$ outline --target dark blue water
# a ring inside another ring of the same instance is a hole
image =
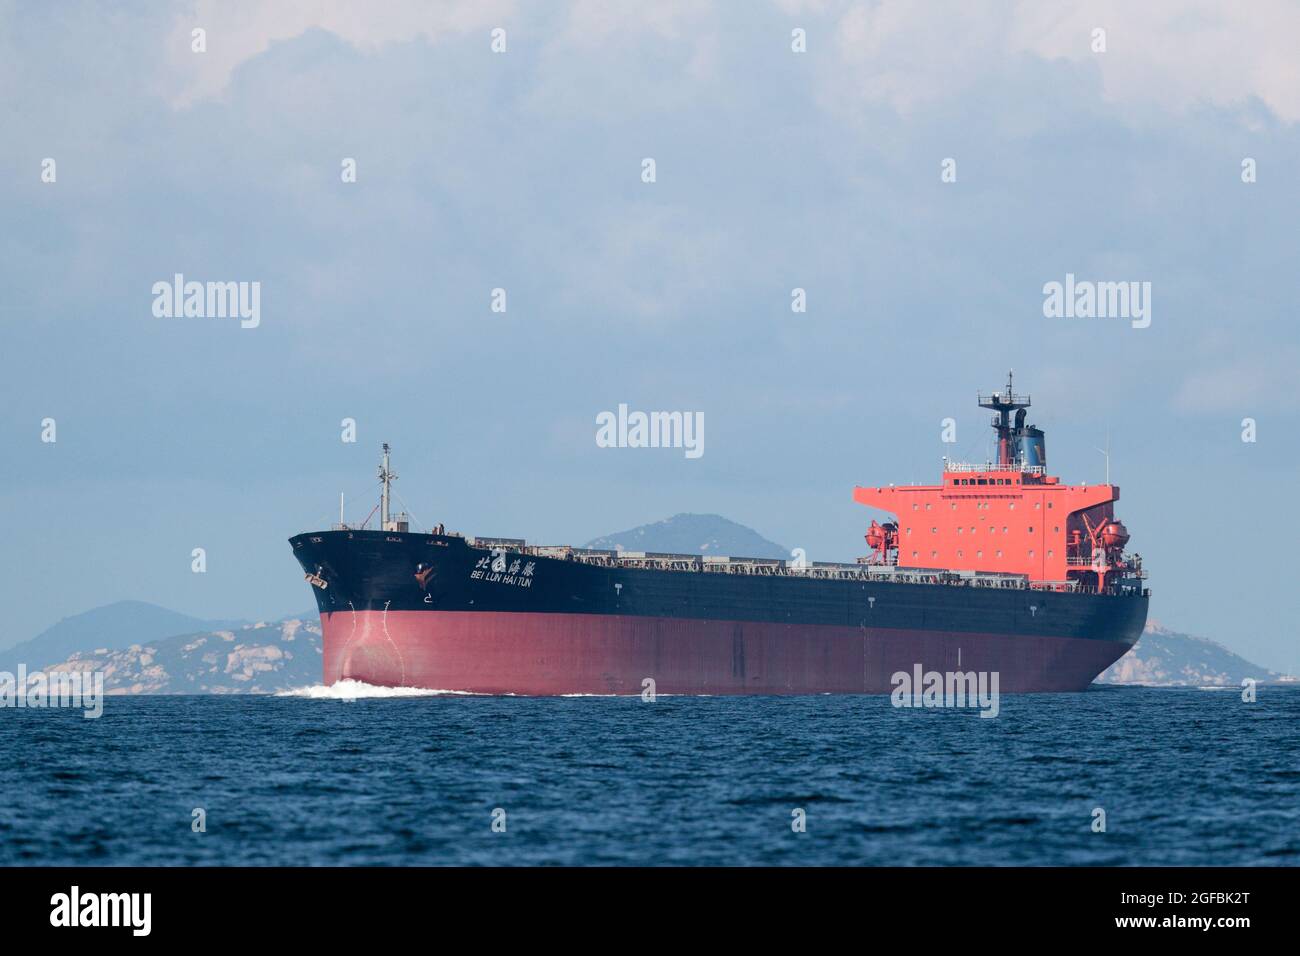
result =
[[[101,720],[84,720],[78,711],[0,710],[0,864],[1184,864],[1271,865],[1300,863],[1300,690],[1264,687],[1249,705],[1234,691],[1108,689],[1073,695],[1005,696],[999,718],[981,720],[974,711],[893,709],[887,697],[576,699],[437,697],[344,701],[269,697],[110,697]],[[1093,808],[1105,808],[1108,832],[1092,833]],[[492,809],[505,809],[506,833],[491,832]],[[791,831],[794,808],[806,810],[807,833]],[[206,810],[206,833],[192,832],[192,810]]]

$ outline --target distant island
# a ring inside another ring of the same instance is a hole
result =
[[[1283,675],[1251,663],[1213,640],[1177,632],[1149,621],[1137,645],[1096,678],[1096,683],[1153,686],[1239,686],[1244,679],[1250,678],[1262,683],[1283,681]]]

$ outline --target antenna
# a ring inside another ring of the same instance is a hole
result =
[[[1108,428],[1107,432],[1106,443],[1106,448],[1094,448],[1105,456],[1105,484],[1110,485],[1110,434]]]
[[[340,500],[339,523],[341,529],[345,527],[344,500],[344,493],[340,491]]]
[[[383,458],[377,474],[382,484],[381,499],[381,511],[380,530],[388,530],[390,506],[391,482],[398,477],[390,471],[390,446],[385,441],[382,445]]]

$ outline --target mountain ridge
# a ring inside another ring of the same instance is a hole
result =
[[[585,545],[589,548],[764,558],[789,559],[791,555],[788,549],[764,537],[752,529],[717,514],[679,513],[666,519],[595,538]]]
[[[202,619],[147,602],[127,599],[115,602],[62,618],[36,636],[0,650],[0,670],[13,671],[19,662],[31,669],[64,660],[73,652],[101,648],[116,650],[139,642],[156,640],[184,633],[201,633],[224,627],[238,627],[248,622],[228,619]]]

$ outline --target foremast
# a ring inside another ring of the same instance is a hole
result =
[[[380,529],[385,530],[390,530],[390,514],[391,482],[398,477],[392,472],[390,458],[390,446],[386,441],[382,445],[382,460],[378,470],[378,476],[381,483],[380,518]]]

